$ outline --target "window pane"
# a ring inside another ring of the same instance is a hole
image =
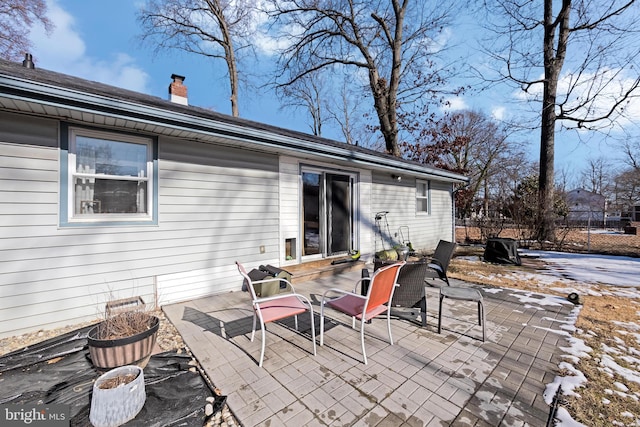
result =
[[[426,183],[417,183],[417,196],[420,197],[426,197],[427,195],[427,191],[428,187]]]
[[[75,214],[128,213],[147,213],[146,199],[147,189],[147,181],[122,181],[110,179],[90,178],[75,178]]]
[[[428,200],[423,198],[419,198],[421,199],[417,199],[417,208],[418,212],[428,212]]]
[[[114,175],[121,176],[137,176],[146,177],[147,173],[147,144],[130,143],[99,139],[82,136],[76,136],[76,169],[77,173]]]

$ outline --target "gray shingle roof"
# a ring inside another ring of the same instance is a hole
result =
[[[392,156],[387,154],[337,141],[241,118],[234,117],[207,109],[195,106],[187,106],[175,103],[165,99],[109,85],[39,68],[32,69],[25,67],[20,63],[12,62],[0,59],[0,94],[19,90],[16,86],[12,87],[1,77],[6,76],[32,83],[40,84],[44,87],[61,88],[90,96],[84,106],[75,101],[76,106],[91,108],[95,107],[90,101],[91,96],[134,104],[151,109],[157,109],[202,119],[231,125],[236,129],[243,129],[281,136],[318,145],[318,151],[322,151],[323,147],[331,147],[378,158],[379,162],[401,163],[413,169],[419,168],[424,172],[444,176],[457,181],[467,180],[463,176]],[[42,101],[51,96],[42,90]],[[130,117],[135,118],[134,114],[129,111]]]

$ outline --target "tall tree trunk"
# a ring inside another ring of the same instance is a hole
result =
[[[538,204],[538,225],[537,236],[540,241],[555,241],[554,182],[554,154],[556,114],[555,110],[556,104],[558,80],[564,63],[569,33],[569,18],[572,0],[564,0],[556,20],[553,15],[553,0],[544,0],[544,37],[543,41],[544,69],[545,74],[541,118],[540,166]]]
[[[380,130],[384,138],[387,153],[400,158],[400,152],[397,139],[398,135],[397,121],[395,119],[396,105],[389,105],[391,99],[388,93],[390,90],[385,79],[378,77],[378,72],[370,72],[370,79],[374,101],[375,109],[379,120]]]
[[[555,227],[553,203],[554,197],[554,175],[555,113],[556,85],[550,87],[545,86],[542,112],[541,129],[541,142],[539,163],[540,163],[538,206],[538,226],[537,235],[539,240],[544,241],[555,241]]]
[[[224,52],[228,70],[230,83],[230,98],[232,114],[233,117],[239,117],[238,97],[239,85],[239,80],[234,46],[229,27],[221,10],[215,8],[218,16],[219,26],[222,35]]]
[[[233,55],[233,51],[231,50],[232,55],[230,60],[228,62],[230,85],[231,93],[230,98],[232,114],[233,117],[239,117],[238,96],[239,84],[238,77],[238,73],[235,60],[235,56]]]

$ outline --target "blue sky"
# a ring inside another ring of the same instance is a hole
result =
[[[190,105],[209,108],[222,113],[230,114],[228,83],[222,62],[211,62],[194,55],[188,56],[175,51],[155,55],[149,47],[142,46],[136,37],[140,34],[135,16],[138,2],[129,0],[89,1],[67,0],[48,0],[49,15],[55,25],[55,30],[49,36],[37,27],[32,33],[34,61],[38,67],[145,93],[166,99],[170,76],[174,73],[185,76]],[[280,110],[278,102],[273,92],[255,88],[248,92],[240,93],[240,115],[244,118],[309,133],[309,126],[303,116],[290,110]],[[583,168],[586,158],[603,156],[615,159],[610,146],[595,139],[587,145],[577,142],[576,138],[561,134],[556,137],[556,170],[576,171]],[[499,116],[513,110],[513,102],[519,95],[510,90],[494,90],[488,93],[473,96],[465,96],[451,100],[453,109],[471,108]],[[526,137],[530,147],[530,159],[538,160],[539,133],[533,132]],[[324,136],[335,139],[343,140],[337,129],[324,128]],[[469,46],[461,46],[470,51],[475,48]],[[466,30],[456,34],[467,34]]]

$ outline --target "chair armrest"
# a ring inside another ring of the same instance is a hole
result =
[[[360,279],[355,283],[352,293],[357,293],[357,290],[359,285],[361,286],[364,281],[370,281],[371,279],[371,277],[365,277]]]
[[[310,300],[306,297],[303,295],[295,293],[287,293],[285,294],[280,294],[267,297],[259,298],[253,300],[254,305],[255,304],[259,304],[265,302],[281,299],[288,298],[294,296],[311,306]]]
[[[346,291],[342,289],[336,288],[330,288],[325,291],[322,296],[322,303],[323,303],[329,293],[335,293],[345,295],[350,295],[366,300],[366,297],[361,295],[354,292]]]
[[[438,263],[429,263],[428,266],[429,268],[438,272],[439,273],[443,273],[443,270],[440,264]]]
[[[255,285],[256,284],[266,283],[271,282],[285,282],[288,286],[290,289],[291,293],[296,293],[294,288],[292,284],[287,280],[283,278],[270,278],[272,279],[267,279],[252,281],[251,283]]]

